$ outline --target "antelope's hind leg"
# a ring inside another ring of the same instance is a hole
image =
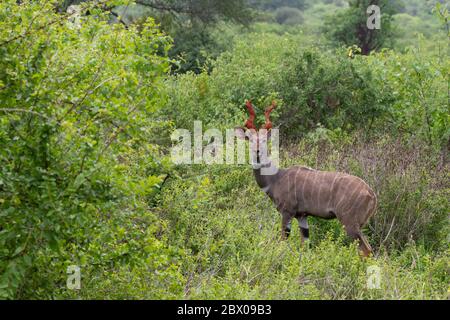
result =
[[[354,240],[358,240],[359,242],[359,248],[365,258],[371,255],[372,251],[372,249],[370,245],[365,237],[361,231],[359,227],[345,226],[346,231],[349,237]]]
[[[301,239],[301,241],[302,245],[305,241],[309,240],[309,228],[307,220],[307,216],[303,215],[301,215],[296,217],[297,219],[300,231]]]
[[[360,248],[364,254],[365,257],[368,257],[373,254],[371,253],[373,252],[371,247],[367,239],[361,231],[359,233]]]

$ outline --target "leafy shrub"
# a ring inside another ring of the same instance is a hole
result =
[[[91,11],[91,16],[76,16],[56,13],[53,1],[29,1],[19,4],[15,1],[3,1],[0,5],[0,129],[0,264],[0,298],[55,297],[55,289],[65,287],[66,267],[71,264],[82,266],[87,273],[90,265],[96,265],[106,272],[140,257],[152,260],[155,253],[144,248],[157,247],[160,254],[172,250],[156,238],[159,228],[147,201],[157,193],[159,184],[170,169],[170,164],[164,160],[162,147],[152,143],[154,132],[169,132],[171,123],[154,121],[154,113],[162,101],[158,91],[162,84],[162,77],[170,70],[167,55],[171,43],[169,38],[160,33],[152,20],[148,20],[141,31],[131,26],[127,30],[120,24],[108,25],[108,15],[99,10],[96,3],[83,3],[80,12]],[[155,260],[155,265],[149,269],[166,272],[161,266],[168,262]]]
[[[295,41],[302,41],[294,36],[279,36],[264,34],[262,39],[256,42],[250,42],[245,39],[238,40],[231,51],[223,54],[215,63],[211,76],[205,73],[198,76],[189,74],[170,79],[167,83],[168,105],[161,116],[172,119],[178,127],[191,128],[195,119],[206,124],[222,128],[230,128],[243,122],[243,102],[247,99],[252,99],[258,108],[258,116],[262,117],[263,110],[273,99],[277,99],[280,105],[273,119],[282,124],[282,134],[286,137],[295,138],[303,136],[310,130],[321,124],[330,129],[341,128],[346,131],[364,126],[365,128],[388,113],[388,106],[391,101],[391,92],[382,84],[373,80],[374,76],[363,60],[351,60],[342,51],[337,54],[317,48],[306,49],[298,48]]]
[[[447,145],[450,135],[450,115],[448,111],[448,87],[446,76],[449,65],[448,59],[442,59],[442,55],[433,53],[424,55],[420,46],[401,55],[392,51],[387,51],[371,56],[367,61],[374,71],[376,82],[389,84],[390,88],[395,88],[392,92],[394,98],[390,107],[392,116],[386,125],[390,125],[392,134],[398,133],[402,134],[406,133],[413,137],[419,137],[430,145],[442,148]]]
[[[389,92],[381,88],[378,83],[373,81],[374,76],[371,70],[367,68],[364,61],[349,59],[342,51],[334,55],[314,48],[305,50],[294,57],[284,73],[281,90],[281,95],[285,104],[280,120],[284,127],[284,134],[289,137],[299,137],[317,126],[323,125],[327,128],[349,130],[364,127],[370,129],[378,118],[383,118],[387,114],[389,106],[392,100]]]
[[[323,27],[324,32],[331,41],[339,46],[344,45],[348,47],[355,45],[361,48],[362,55],[368,55],[373,51],[388,47],[391,44],[393,36],[392,25],[392,14],[396,12],[394,1],[380,0],[373,1],[363,0],[354,1],[350,0],[348,8],[340,10],[333,15],[328,16]],[[377,30],[367,28],[367,9],[372,5],[376,5],[382,9],[383,14],[380,16],[382,27]]]
[[[160,111],[161,118],[173,120],[177,127],[191,129],[195,120],[202,121],[204,125],[219,128],[231,128],[242,122],[244,117],[244,111],[243,104],[246,99],[253,99],[257,105],[269,105],[273,98],[278,98],[276,88],[280,78],[279,62],[286,55],[286,50],[293,51],[292,44],[286,38],[282,41],[277,37],[269,34],[260,41],[252,43],[243,40],[238,41],[232,51],[224,53],[214,64],[214,68],[210,75],[203,73],[197,76],[193,74],[179,75],[168,80],[166,88],[167,102],[166,108]]]
[[[71,17],[57,13],[51,1],[7,1],[0,3],[0,164],[0,298],[169,299],[191,298],[222,299],[445,299],[448,295],[448,228],[448,164],[443,152],[448,138],[448,113],[446,109],[446,61],[439,52],[410,51],[400,55],[388,50],[368,57],[354,56],[343,50],[329,50],[304,35],[287,34],[284,26],[257,25],[254,33],[238,36],[228,52],[212,63],[212,72],[168,76],[170,40],[150,20],[139,27],[108,24],[109,17],[97,8],[98,2],[82,4],[82,11],[89,10],[90,16]],[[379,209],[365,231],[376,252],[374,258],[359,259],[356,244],[349,242],[339,222],[311,219],[311,244],[300,247],[298,227],[293,229],[290,241],[279,241],[280,217],[270,200],[259,190],[248,167],[213,166],[173,167],[167,158],[170,134],[174,127],[192,128],[193,120],[202,120],[205,127],[231,128],[245,121],[243,102],[250,97],[256,103],[260,122],[263,108],[275,99],[280,103],[273,120],[282,127],[283,139],[284,166],[303,164],[320,169],[350,172],[366,180],[379,195]],[[78,291],[66,290],[67,266],[81,266],[82,288]],[[380,266],[382,278],[381,289],[367,290],[367,266]],[[323,16],[331,5],[321,4],[312,8]]]
[[[301,36],[265,34],[248,34],[236,40],[232,49],[222,55],[213,64],[212,74],[203,73],[197,76],[190,74],[172,78],[167,81],[166,91],[168,102],[161,117],[173,120],[178,127],[191,128],[195,119],[207,125],[223,128],[233,127],[243,122],[244,114],[243,102],[247,99],[252,99],[257,107],[258,116],[262,117],[262,109],[274,99],[278,100],[279,106],[274,115],[275,123],[281,124],[282,137],[293,139],[302,137],[319,128],[347,132],[364,128],[365,135],[388,130],[399,135],[407,133],[442,149],[447,144],[449,136],[445,72],[447,65],[441,53],[424,55],[420,49],[401,54],[387,51],[369,56],[349,56],[346,50],[329,51],[309,43],[307,38]]]

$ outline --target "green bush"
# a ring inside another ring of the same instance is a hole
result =
[[[172,259],[163,240],[157,239],[158,223],[147,202],[158,192],[158,185],[172,166],[163,157],[163,147],[152,143],[154,132],[169,132],[171,123],[154,121],[154,114],[161,104],[160,88],[169,68],[167,53],[172,41],[160,32],[152,20],[148,20],[141,31],[132,26],[126,29],[120,24],[108,24],[109,16],[98,9],[95,3],[84,3],[80,11],[90,10],[91,15],[75,17],[56,13],[53,1],[28,1],[21,4],[11,0],[0,3],[0,145],[0,298],[56,298],[57,290],[65,287],[67,265],[79,265],[83,272],[93,275],[90,270],[109,272],[118,266],[138,264],[136,260],[157,258],[150,270],[158,270],[169,277],[177,277],[175,269],[165,269]],[[159,254],[154,253],[152,247],[157,247]],[[168,259],[160,258],[167,251]]]
[[[358,48],[333,50],[303,33],[304,27],[257,24],[248,33],[233,27],[223,34],[212,35],[227,51],[198,74],[169,75],[171,41],[150,19],[138,26],[112,23],[100,2],[85,2],[80,9],[90,15],[70,16],[55,9],[56,1],[4,1],[0,5],[0,222],[0,299],[327,299],[448,299],[449,219],[448,157],[449,119],[447,100],[447,58],[428,41],[402,54],[387,50],[367,57],[358,56]],[[256,186],[250,166],[173,166],[169,158],[170,136],[174,128],[192,129],[194,120],[203,120],[203,130],[213,127],[227,129],[242,124],[247,116],[242,103],[251,98],[258,110],[258,123],[263,120],[263,110],[274,98],[279,104],[272,121],[282,129],[282,166],[305,165],[319,169],[349,172],[366,180],[379,196],[378,211],[365,230],[376,254],[368,259],[360,259],[356,244],[349,240],[339,222],[310,219],[311,241],[302,247],[298,228],[293,228],[289,241],[280,241],[280,216],[267,196]],[[81,267],[81,291],[67,290],[67,267],[73,265]],[[305,22],[321,17],[341,1],[309,7]],[[380,290],[367,289],[369,266],[379,266],[382,278]],[[105,5],[120,5],[126,2],[105,0]]]
[[[310,130],[322,125],[329,129],[336,129],[340,128],[347,131],[364,127],[370,130],[379,118],[384,118],[388,113],[389,105],[392,101],[390,92],[382,87],[374,80],[375,76],[371,69],[367,67],[364,59],[350,59],[342,50],[336,53],[324,52],[316,48],[303,50],[293,57],[291,63],[284,70],[280,95],[282,96],[285,106],[279,120],[284,125],[283,134],[288,137],[300,137]]]
[[[439,52],[423,53],[420,48],[404,54],[387,51],[369,56],[353,55],[353,51],[340,50],[330,51],[310,44],[308,38],[301,36],[258,33],[243,36],[235,41],[233,48],[219,57],[213,64],[212,74],[204,73],[198,76],[191,74],[171,78],[167,82],[166,90],[168,102],[166,108],[161,111],[161,117],[173,120],[176,126],[183,128],[192,128],[194,120],[201,120],[204,124],[222,128],[230,128],[242,123],[245,117],[243,104],[246,99],[253,99],[259,118],[265,106],[269,105],[272,99],[278,100],[279,106],[274,115],[275,123],[281,124],[282,137],[293,139],[302,137],[322,127],[328,130],[347,132],[364,128],[364,135],[390,130],[392,134],[416,136],[437,148],[444,148],[450,134],[448,114],[446,106],[446,89],[445,71],[448,63]]]
[[[376,76],[374,81],[387,84],[392,92],[393,98],[390,108],[391,117],[383,124],[389,127],[391,134],[407,134],[412,137],[416,137],[430,145],[440,148],[446,147],[450,136],[450,114],[448,110],[448,71],[450,63],[448,59],[443,59],[444,53],[432,51],[425,54],[421,45],[411,50],[405,54],[399,54],[392,51],[386,51],[369,57],[367,62]]]
[[[231,127],[243,122],[243,101],[252,98],[258,109],[258,115],[262,117],[263,110],[273,99],[277,99],[280,106],[274,115],[277,122],[282,123],[282,134],[287,137],[294,138],[303,136],[310,130],[321,124],[327,128],[349,130],[367,126],[388,113],[388,105],[392,102],[390,90],[383,88],[381,83],[374,81],[374,76],[364,60],[356,59],[349,59],[343,51],[336,53],[315,48],[307,49],[299,48],[296,42],[303,40],[296,36],[278,36],[264,33],[260,41],[250,42],[245,38],[237,41],[231,51],[223,54],[214,64],[211,76],[205,73],[198,76],[190,74],[179,76],[168,81],[167,86],[168,104],[162,115],[172,119],[178,127],[191,128],[195,119],[222,128]]]

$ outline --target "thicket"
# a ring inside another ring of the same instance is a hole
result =
[[[306,35],[290,35],[273,26],[275,32],[257,31],[237,36],[228,50],[212,63],[208,71],[169,76],[172,63],[168,56],[173,43],[151,19],[138,26],[109,23],[111,18],[101,2],[81,4],[81,14],[58,13],[50,1],[30,1],[19,5],[15,0],[0,3],[0,290],[0,298],[174,299],[178,298],[235,299],[446,299],[448,294],[449,177],[448,150],[450,116],[448,102],[448,72],[450,65],[445,52],[429,43],[403,53],[387,50],[367,56],[358,56],[356,48],[332,49]],[[241,125],[246,117],[243,101],[253,99],[261,118],[263,109],[275,98],[280,104],[272,119],[282,132],[282,166],[305,165],[319,169],[345,171],[366,179],[379,196],[379,209],[364,231],[375,250],[374,258],[360,259],[355,244],[349,242],[338,222],[311,219],[311,244],[301,248],[297,228],[287,243],[279,240],[280,217],[268,198],[259,191],[248,166],[174,166],[170,160],[170,135],[174,128],[192,129],[194,119],[203,121],[204,127],[226,129]],[[81,267],[82,285],[80,292],[66,289],[67,269],[71,264]],[[367,290],[367,266],[377,265],[382,271],[381,290]]]
[[[156,191],[171,164],[160,155],[162,151],[155,137],[170,131],[171,123],[156,120],[154,114],[163,104],[159,92],[170,66],[167,54],[172,41],[160,32],[152,20],[148,20],[141,31],[131,27],[126,30],[122,24],[108,24],[109,15],[103,13],[96,4],[84,4],[82,11],[90,10],[90,15],[57,14],[51,1],[33,1],[19,5],[14,1],[3,1],[0,7],[0,298],[56,298],[58,290],[64,287],[67,265],[78,265],[88,273],[91,268],[97,272],[126,264],[130,269],[137,264],[146,265],[154,278],[163,278],[170,273],[171,258],[176,251],[162,245],[156,235],[162,227],[161,221],[149,209],[148,200]]]

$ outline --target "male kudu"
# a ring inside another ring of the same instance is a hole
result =
[[[265,112],[266,122],[259,134],[254,122],[256,115],[252,103],[247,101],[246,106],[250,115],[243,128],[235,128],[235,134],[238,138],[250,140],[251,159],[255,178],[258,185],[273,201],[282,216],[282,238],[287,239],[291,230],[291,222],[293,218],[297,219],[300,227],[302,242],[309,238],[309,229],[307,221],[307,216],[313,216],[325,219],[332,219],[337,218],[343,225],[349,237],[359,240],[359,247],[364,256],[369,256],[373,250],[360,230],[376,211],[377,201],[375,193],[362,179],[345,173],[320,171],[300,166],[283,169],[277,169],[267,156],[267,141],[272,129],[272,124],[270,120],[270,114],[276,106],[275,102]],[[268,167],[270,174],[264,172]]]

